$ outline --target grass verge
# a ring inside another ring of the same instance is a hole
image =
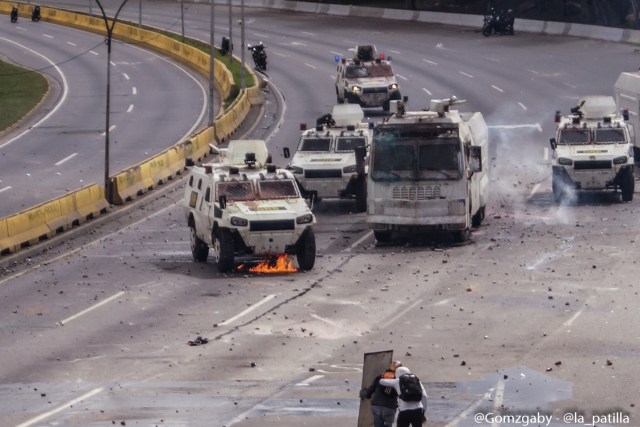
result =
[[[42,100],[48,89],[48,82],[43,76],[36,72],[15,65],[0,61],[0,132],[8,128],[16,123],[26,115]]]

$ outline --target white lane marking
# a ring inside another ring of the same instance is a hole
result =
[[[254,33],[252,34],[258,37],[268,39],[269,37],[269,36],[262,34],[258,33]]]
[[[134,87],[132,87],[132,94],[135,95],[137,94],[137,89],[134,85]]]
[[[43,33],[42,35],[47,38],[49,38],[53,39],[54,37],[54,36],[47,34]]]
[[[130,78],[127,73],[122,73],[122,74],[126,80],[130,80]]]
[[[407,77],[404,76],[396,73],[396,76],[403,80],[407,81],[408,80]]]
[[[128,113],[132,111],[134,107],[134,104],[130,104],[130,105],[127,110],[126,112]]]
[[[116,63],[112,61],[110,61],[110,64],[115,67],[116,65]]]
[[[125,291],[120,291],[114,295],[82,311],[63,320],[58,322],[59,324],[63,326],[71,321],[76,319],[102,306],[107,304],[112,301],[120,297],[125,294]]]
[[[436,62],[425,59],[423,59],[423,61],[429,64],[434,65],[438,65],[438,63]]]
[[[538,123],[534,123],[536,124],[528,124],[506,125],[490,125],[487,127],[492,128],[512,129],[525,128],[532,128],[536,129],[540,132],[542,132],[542,129],[540,124]]]
[[[92,390],[75,399],[72,400],[58,407],[31,419],[23,423],[16,426],[17,427],[28,427],[41,421],[45,419],[50,416],[72,407],[76,404],[97,394],[105,390],[101,387]]]
[[[432,92],[425,88],[422,88],[423,92],[424,90],[430,97],[432,94]]]
[[[317,69],[317,67],[311,64],[305,62],[304,64],[309,67],[313,69]]]
[[[296,384],[294,385],[299,386],[309,386],[311,382],[313,382],[322,378],[324,378],[324,375],[315,375],[311,377]]]
[[[485,401],[489,401],[492,395],[488,392],[481,397],[475,401],[471,403],[468,407],[451,421],[444,426],[447,427],[457,427],[459,422],[463,420],[468,418],[473,412],[476,412],[480,405],[484,403]]]
[[[535,194],[541,186],[542,183],[540,182],[536,184],[531,191],[527,199],[528,202]]]
[[[522,109],[526,111],[527,109],[527,108],[522,102],[518,102],[518,104]]]
[[[260,301],[252,305],[238,314],[218,324],[220,326],[227,325],[244,316],[274,298],[275,298],[275,294],[271,294],[264,298]]]
[[[539,74],[539,72],[535,70],[529,69],[526,70],[534,74]]]
[[[575,313],[572,317],[563,323],[564,326],[567,327],[571,326],[576,319],[583,313],[583,309],[581,309]]]
[[[315,33],[308,32],[304,31],[302,31],[302,34],[308,35],[313,37],[314,35],[315,37]]]
[[[72,42],[67,41],[66,43],[73,46],[77,46],[78,45]]]
[[[466,73],[462,71],[459,72],[459,73],[467,77],[472,78],[473,78],[473,75]]]
[[[411,310],[422,303],[423,299],[418,299],[412,304],[385,322],[381,325],[381,328],[385,328],[392,324],[394,322],[402,317],[403,317]]]
[[[301,46],[305,47],[308,46],[306,43],[294,41],[295,42],[291,42],[291,45],[294,46]]]
[[[504,90],[497,86],[493,85],[491,85],[492,88],[500,92],[504,92]]]
[[[0,188],[0,193],[4,192],[5,191],[9,190],[13,187],[12,186],[9,186],[5,187],[1,189]]]
[[[434,304],[434,305],[438,306],[447,304],[450,300],[449,298],[442,300],[435,303]]]
[[[401,52],[394,50],[389,50],[391,53],[396,54],[401,54]]]
[[[172,65],[181,71],[195,82],[201,90],[202,102],[201,111],[191,128],[179,139],[180,141],[192,135],[204,118],[208,110],[208,89],[205,88],[199,80],[183,67],[181,65],[177,64],[162,56],[136,46],[130,45],[132,47],[140,50]],[[135,95],[135,90],[133,94]]]
[[[117,126],[118,125],[111,125],[109,128],[109,132],[113,131]],[[102,133],[101,132],[101,136],[105,136],[106,135],[106,131]]]
[[[569,83],[565,82],[563,82],[563,84],[573,89],[576,89],[577,87]]]
[[[282,57],[287,57],[289,56],[285,54],[280,52],[274,51],[272,51],[272,53]]]
[[[98,53],[92,50],[88,51],[92,54],[96,55],[96,56],[100,55]]]
[[[370,237],[373,233],[373,231],[371,230],[355,242],[349,247],[341,251],[344,252],[349,252],[361,243]]]
[[[25,46],[5,38],[0,38],[2,40],[11,43],[40,57],[50,64],[60,75],[62,80],[63,92],[58,103],[55,106],[48,114],[36,123],[29,129],[27,129],[18,135],[12,138],[0,145],[1,149],[39,126],[57,112],[57,111],[67,99],[69,87],[68,87],[67,80],[61,69],[50,59],[39,53]]]
[[[18,26],[17,28],[20,30],[21,30],[25,31],[26,29],[26,28]]]
[[[504,400],[505,381],[502,377],[498,382],[496,388],[493,407],[494,409],[494,413],[500,413]],[[496,418],[493,418],[492,427],[498,427],[501,425],[496,420]]]
[[[330,75],[329,77],[334,80],[336,80],[336,76],[334,75]]]
[[[344,54],[342,53],[337,52],[333,51],[331,51],[329,52],[335,55],[341,56]]]
[[[77,155],[78,153],[76,152],[64,158],[56,163],[55,162],[55,166],[58,166],[69,160]]]

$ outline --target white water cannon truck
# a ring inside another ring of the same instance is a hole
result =
[[[449,108],[465,101],[452,97],[448,99],[432,100],[427,111],[406,111],[406,100],[392,102],[391,110],[394,114],[385,121],[375,126],[369,162],[367,221],[378,242],[387,242],[396,234],[411,234],[425,232],[446,232],[452,234],[455,241],[462,242],[469,239],[471,227],[479,227],[484,218],[488,196],[488,129],[481,112],[464,113]]]
[[[227,148],[217,150],[220,162],[206,163],[200,166],[191,165],[182,203],[190,235],[191,250],[194,260],[204,262],[207,258],[211,246],[214,250],[218,271],[227,272],[233,269],[235,256],[273,257],[285,254],[296,254],[299,269],[308,270],[313,268],[316,255],[315,235],[312,227],[316,222],[315,217],[302,197],[291,171],[278,168],[270,162],[265,142],[261,140],[231,140]]]
[[[628,116],[619,113],[613,96],[585,96],[580,99],[577,106],[572,108],[570,114],[562,116],[558,110],[555,117],[557,123],[556,136],[549,140],[552,151],[552,190],[555,201],[559,203],[571,197],[576,190],[598,190],[609,189],[620,190],[623,203],[632,201],[634,192],[634,152],[632,138],[627,122]]]

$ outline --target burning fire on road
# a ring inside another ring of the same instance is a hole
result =
[[[247,265],[243,264],[237,266],[237,271],[247,271],[257,273],[265,273],[269,274],[274,273],[290,273],[299,271],[293,264],[293,260],[289,258],[287,254],[283,254],[275,258],[269,258],[261,261],[256,265],[247,269]]]

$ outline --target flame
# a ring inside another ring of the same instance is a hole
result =
[[[263,260],[254,267],[249,268],[249,272],[262,273],[281,273],[298,272],[297,268],[293,264],[293,260],[289,259],[288,254],[283,254],[275,258],[271,258]],[[237,270],[244,270],[244,264],[237,266]]]

